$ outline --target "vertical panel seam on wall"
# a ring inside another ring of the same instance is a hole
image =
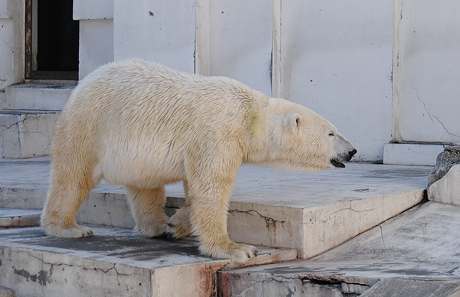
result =
[[[282,22],[281,24],[282,8],[282,0],[273,0],[273,16],[272,49],[272,68],[271,72],[272,88],[272,97],[282,97],[282,86],[281,63],[281,30]]]
[[[195,55],[194,59],[195,67],[195,73],[203,75],[210,75],[210,0],[196,0],[195,3]]]
[[[393,51],[393,56],[392,79],[393,77],[392,86],[393,91],[392,106],[392,131],[391,142],[397,142],[401,140],[399,134],[398,118],[399,104],[401,100],[399,90],[399,69],[400,71],[399,62],[400,53],[399,34],[400,32],[399,27],[402,17],[402,0],[394,0],[394,28]]]

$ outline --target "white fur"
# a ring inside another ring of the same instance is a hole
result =
[[[147,236],[161,235],[167,230],[177,237],[184,236],[192,231],[200,237],[202,253],[216,257],[226,257],[242,262],[256,255],[253,247],[232,242],[227,235],[227,214],[229,199],[238,170],[243,163],[261,163],[297,170],[319,170],[333,167],[330,160],[353,149],[350,143],[340,135],[335,127],[317,114],[302,106],[280,99],[271,98],[232,79],[221,77],[207,77],[178,72],[157,64],[139,60],[129,60],[102,66],[80,82],[73,92],[62,113],[53,143],[51,184],[41,223],[48,235],[60,237],[76,237],[91,236],[91,231],[76,224],[76,212],[89,193],[103,178],[111,184],[126,186],[137,230]],[[165,201],[164,184],[183,180],[188,205],[171,218],[169,225],[163,211]]]

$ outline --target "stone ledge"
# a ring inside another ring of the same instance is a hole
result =
[[[434,166],[436,163],[436,156],[444,150],[444,146],[435,144],[397,143],[389,143],[384,145],[383,162],[384,164],[401,165],[425,165]]]
[[[16,209],[5,209],[0,208],[0,228],[8,227],[22,227],[39,226],[40,222],[41,210]]]
[[[228,231],[231,238],[236,241],[265,246],[293,248],[297,249],[301,258],[308,258],[328,250],[411,207],[422,201],[430,167],[402,166],[394,166],[363,163],[350,163],[344,170],[332,170],[314,174],[289,172],[256,166],[243,166],[238,175],[235,188],[231,198],[228,221]],[[49,177],[49,161],[41,161],[23,160],[0,162],[0,207],[13,208],[42,208],[45,200]],[[81,224],[97,224],[130,228],[134,227],[134,222],[122,187],[114,187],[103,181],[91,194],[80,209],[77,219]],[[177,208],[184,204],[184,193],[181,183],[166,186],[168,215],[172,215]]]
[[[298,296],[304,296],[298,292],[308,292],[310,296],[349,296],[370,296],[374,297],[391,296],[417,297],[422,296],[441,296],[451,297],[460,295],[460,260],[457,256],[460,239],[458,232],[460,225],[460,206],[450,205],[432,202],[428,202],[417,206],[397,216],[329,251],[312,259],[225,271],[219,272],[221,296],[236,296],[243,292],[251,296],[261,296],[265,297],[286,296],[291,292],[297,292]]]
[[[6,101],[4,104],[3,109],[16,110],[14,109],[23,110],[53,110],[58,111],[62,110],[76,84],[77,83],[27,83],[23,84],[12,85],[6,88]]]
[[[130,230],[117,228],[104,228],[94,227],[95,236],[89,238],[73,239],[51,238],[46,236],[39,227],[31,228],[9,229],[0,230],[1,241],[0,246],[0,286],[11,285],[18,296],[62,296],[64,285],[66,297],[77,296],[177,296],[204,297],[215,296],[218,270],[281,262],[296,259],[297,254],[295,250],[270,249],[259,247],[259,256],[242,265],[223,260],[201,256],[198,251],[198,242],[185,240],[147,239]]]

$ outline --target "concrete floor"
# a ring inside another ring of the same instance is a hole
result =
[[[289,288],[307,291],[313,284],[325,291],[338,291],[346,284],[354,284],[370,290],[361,296],[431,296],[435,297],[454,296],[460,292],[460,237],[458,236],[460,228],[460,206],[429,202],[417,206],[329,251],[311,259],[221,272],[229,284],[227,289],[236,294],[245,290],[248,294],[240,296],[276,296]],[[264,292],[264,283],[269,279],[283,280],[285,284],[277,286],[279,291]],[[250,283],[252,292],[248,291]]]
[[[260,203],[273,206],[286,206],[303,208],[326,205],[333,203],[356,200],[407,192],[417,189],[426,188],[428,172],[433,168],[429,166],[409,166],[387,165],[367,163],[356,163],[350,162],[345,169],[330,169],[320,172],[295,172],[261,166],[249,165],[243,165],[239,172],[231,200],[237,202]],[[0,159],[0,188],[43,190],[47,190],[49,183],[50,164],[49,157],[42,157],[22,160],[12,159]],[[112,186],[103,181],[92,191],[98,193],[124,193],[123,187],[117,186]],[[181,183],[167,185],[167,196],[183,198],[184,194]]]
[[[348,163],[346,168],[313,173],[303,172],[292,172],[260,166],[246,165],[240,169],[231,199],[228,220],[228,231],[231,238],[236,241],[265,246],[292,248],[297,249],[301,258],[310,258],[336,246],[417,204],[423,199],[430,167],[385,165],[365,163]],[[43,207],[48,186],[50,165],[48,157],[24,160],[5,160],[0,163],[0,207],[39,209]],[[81,223],[133,228],[134,224],[122,187],[116,187],[102,182],[92,193],[81,207],[77,219]],[[167,186],[167,212],[170,216],[176,209],[184,204],[184,193],[181,182]]]
[[[227,270],[219,272],[219,281],[204,277],[209,282],[219,283],[220,295],[257,296],[454,296],[460,289],[460,261],[458,255],[460,240],[457,235],[460,225],[460,208],[456,206],[431,202],[419,204],[423,199],[431,166],[402,166],[361,163],[348,163],[346,168],[314,173],[299,173],[258,166],[247,165],[241,168],[231,200],[228,226],[230,235],[234,240],[274,247],[283,246],[288,249],[281,251],[266,249],[265,255],[283,255],[261,259],[260,264],[292,259],[296,248],[301,258],[317,248],[312,259],[229,270],[227,264],[214,265],[212,260],[197,254],[197,243],[189,240],[173,242],[162,239],[157,240],[145,239],[129,229],[98,226],[94,227],[95,237],[82,240],[64,240],[45,237],[40,228],[5,229],[1,232],[3,255],[14,255],[9,258],[3,256],[3,269],[11,269],[0,274],[0,286],[7,287],[9,283],[26,279],[26,286],[20,284],[16,291],[36,285],[48,286],[50,296],[61,294],[60,283],[78,276],[74,290],[88,282],[95,288],[102,282],[111,283],[104,292],[115,293],[128,289],[131,295],[178,289],[182,279],[194,276],[188,284],[194,284],[190,296],[204,296],[197,288],[209,286],[201,281],[203,275],[210,275],[226,266]],[[24,160],[0,160],[0,208],[40,209],[45,201],[50,169],[49,157]],[[78,219],[85,224],[99,224],[131,228],[132,222],[122,187],[115,187],[103,182],[93,192],[82,207]],[[167,185],[168,207],[172,212],[184,202],[182,184]],[[59,267],[65,269],[61,277],[49,278]],[[143,281],[134,283],[127,280],[134,275],[139,275]],[[34,272],[23,268],[33,262],[37,265]],[[138,283],[149,283],[150,289],[138,288]],[[7,210],[0,213],[6,218],[14,213]],[[407,295],[402,288],[412,288],[413,295]],[[168,283],[156,288],[158,281]],[[159,276],[156,281],[151,275]]]

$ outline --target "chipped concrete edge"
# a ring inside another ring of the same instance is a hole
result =
[[[428,199],[432,201],[449,204],[460,205],[460,163],[451,167],[449,171],[440,179],[433,183],[428,189]]]

